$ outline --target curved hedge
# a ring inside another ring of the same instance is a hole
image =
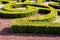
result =
[[[34,3],[30,3],[32,2],[29,0],[24,1],[24,4],[22,0],[18,0],[19,3],[13,2],[15,3],[12,2],[4,5],[3,9],[1,10],[0,11],[0,16],[4,17],[13,18],[11,17],[18,18],[19,16],[19,19],[15,19],[12,23],[11,26],[12,32],[18,33],[17,32],[31,33],[50,33],[54,34],[52,33],[56,34],[56,33],[60,34],[60,30],[59,32],[60,28],[60,23],[53,23],[53,22],[57,17],[57,13],[58,15],[57,11],[57,10],[56,10],[53,8],[49,6],[46,6],[39,3],[41,3],[47,1],[45,0],[38,0]],[[49,13],[44,15],[43,15],[36,17],[28,17],[31,16],[38,13],[38,12],[41,13],[39,12],[45,13]],[[54,6],[53,5],[58,5],[57,6],[57,9],[60,8],[59,5],[60,4],[55,4],[53,3],[52,5],[53,7],[56,7]],[[19,8],[20,7],[26,7],[26,9],[20,10],[15,8]],[[11,1],[6,1],[9,2]],[[60,11],[59,9],[58,12],[59,11]],[[28,4],[27,5],[27,3],[28,3]],[[24,17],[25,17],[25,18],[24,19]]]
[[[56,9],[57,10],[59,15],[60,15],[60,4],[56,2],[50,2],[49,5],[50,6]]]
[[[40,12],[42,9],[42,12],[48,12],[49,11],[49,13],[48,14],[36,17],[32,18],[34,17],[30,18],[26,18],[27,20],[38,21],[47,22],[51,22],[57,18],[57,12],[54,8],[50,7],[49,8],[50,10],[48,10],[44,8],[40,8]],[[54,15],[53,16],[53,14],[54,14]]]
[[[19,7],[34,6],[36,7],[39,8],[39,7],[42,7],[42,8],[49,8],[49,7],[41,4],[30,4],[29,2],[27,5],[26,3],[21,3],[19,2],[19,3],[17,3],[15,2],[15,3],[9,3],[4,5],[3,9],[8,10],[8,11],[21,11],[17,9],[16,10],[14,10],[14,8],[19,8]],[[41,8],[40,8],[41,9]],[[46,10],[47,10],[47,9]],[[49,10],[49,9],[48,9]]]
[[[2,16],[2,17],[6,17],[6,18],[21,18],[21,17],[27,17],[27,16],[30,16],[35,14],[38,13],[38,9],[36,7],[32,7],[32,6],[29,7],[28,5],[28,9],[25,10],[20,10],[20,11],[7,11],[7,10],[0,10],[0,16]],[[31,8],[30,8],[31,7]]]
[[[53,0],[51,1],[60,2],[60,0]]]
[[[37,0],[34,2],[33,3],[34,3],[39,3],[37,4],[45,2],[47,0]],[[27,0],[23,2],[28,3],[32,3],[32,2],[30,1],[32,0]]]
[[[39,9],[45,11],[45,10],[48,11],[49,9],[49,7],[44,5],[32,4],[19,3],[15,4],[17,3],[9,3],[4,5],[3,10],[0,10],[0,15],[2,16],[9,17],[25,17],[30,16],[34,14],[38,13]],[[26,9],[22,10],[17,10],[19,9],[14,10],[14,8],[19,8],[20,7],[26,7]],[[28,7],[28,5],[29,5],[29,6]],[[34,6],[34,7],[33,8],[33,6]],[[9,16],[7,16],[7,15],[8,15]]]
[[[13,0],[2,0],[0,1],[4,4],[13,2],[15,1]],[[31,0],[16,0],[15,2],[20,2],[31,3]],[[46,1],[47,0],[37,0],[33,3],[42,3]]]
[[[51,18],[52,16],[52,19],[56,19],[57,15],[57,11],[55,9],[51,8],[50,9],[52,10],[51,13],[41,17],[42,18],[38,17],[40,19],[35,18],[31,17],[33,18],[26,18],[28,19],[22,18],[23,19],[19,18],[21,19],[16,19],[12,22],[11,26],[12,32],[16,33],[20,32],[27,33],[60,33],[59,28],[60,27],[59,23],[57,24],[58,23],[53,23],[50,21],[48,21],[48,19],[51,20]],[[49,15],[50,17],[50,18],[48,17]],[[36,21],[34,21],[35,19]],[[55,15],[55,13],[56,13],[56,14]],[[54,15],[53,16],[53,14],[54,14]],[[47,15],[48,15],[48,16],[47,17]],[[33,21],[32,22],[32,20],[33,20]],[[37,20],[38,20],[39,21],[37,21]],[[44,23],[44,21],[45,21],[45,22]],[[58,27],[57,28],[57,26],[58,26]],[[58,30],[57,31],[57,29],[58,29]]]
[[[17,1],[9,0],[1,0],[1,1],[3,4],[10,3],[16,2]]]

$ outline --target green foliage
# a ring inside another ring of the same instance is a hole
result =
[[[60,15],[60,4],[56,2],[50,2],[49,5],[50,6],[54,8],[58,11],[58,15]]]
[[[16,19],[12,22],[11,26],[12,32],[16,33],[20,32],[27,33],[49,33],[47,34],[51,33],[53,34],[54,33],[58,33],[59,34],[60,33],[59,29],[60,27],[60,23],[56,23],[50,22],[56,19],[57,15],[57,11],[54,9],[50,7],[51,12],[48,14],[43,16],[39,16],[36,18],[31,17],[33,18],[24,18]],[[56,14],[55,15],[55,13],[56,13]],[[53,16],[53,14],[54,14],[54,15]]]
[[[2,0],[0,1],[4,4],[14,2],[13,0]]]
[[[57,18],[57,11],[53,8],[50,7],[50,10],[47,10],[47,8],[45,9],[46,8],[42,9],[41,7],[40,11],[42,12],[46,11],[45,12],[49,11],[48,14],[40,16],[39,16],[35,18],[31,17],[33,18],[28,18],[28,20],[40,21],[45,22],[51,22]],[[44,11],[41,11],[42,10]],[[53,16],[53,14],[54,14],[54,15]]]
[[[35,21],[30,21],[19,19],[15,19],[13,23],[12,21],[12,25],[11,29],[12,27],[12,32],[17,33],[18,32],[31,33],[46,33],[51,34],[49,33],[53,34],[57,34],[55,33],[60,34],[60,30],[59,32],[60,28],[60,23],[56,23],[48,22],[35,22],[37,21],[33,22]]]
[[[52,34],[56,34],[57,33],[57,34],[60,34],[60,23],[53,23],[54,20],[56,20],[57,16],[60,13],[60,10],[55,10],[55,9],[60,9],[60,6],[59,3],[56,3],[54,2],[54,3],[52,2],[52,3],[49,3],[49,6],[46,6],[41,4],[42,3],[45,2],[46,0],[38,0],[33,3],[32,4],[30,0],[25,0],[23,3],[22,0],[18,0],[19,3],[13,1],[13,0],[5,0],[5,1],[3,1],[3,3],[9,2],[7,4],[4,4],[4,6],[2,10],[0,10],[0,15],[1,17],[7,17],[7,18],[19,18],[19,19],[16,19],[11,23],[11,29],[12,29],[12,32],[18,33],[18,32],[22,32],[22,33],[48,33],[49,35],[51,32]],[[37,17],[29,17],[36,14],[39,12],[40,13],[41,12],[41,13],[45,13],[45,15],[42,15]],[[16,8],[19,8],[19,7],[22,8],[22,7],[26,7],[26,9],[20,10],[20,9],[16,9]],[[59,12],[57,13],[57,11]],[[56,8],[54,9],[54,8]],[[51,6],[51,7],[50,7]],[[53,7],[53,8],[52,7]]]
[[[60,0],[53,0],[56,2],[60,2]]]
[[[4,17],[13,18],[18,18],[27,17],[35,14],[38,13],[38,9],[34,8],[32,8],[32,10],[31,8],[29,12],[29,10],[24,10],[17,12],[19,11],[12,11],[0,10],[0,16]]]
[[[50,2],[49,5],[50,6],[56,9],[60,9],[60,7],[59,3],[55,2]]]
[[[31,0],[27,0],[23,2],[28,3],[38,3],[39,4],[45,2],[47,0],[37,0],[34,2],[29,1]]]

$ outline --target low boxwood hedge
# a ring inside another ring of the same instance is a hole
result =
[[[47,0],[35,0],[35,2],[31,2],[31,0],[27,0],[23,2],[28,3],[38,3],[39,4],[45,2]]]
[[[60,23],[47,22],[37,22],[25,20],[17,19],[16,19],[12,22],[11,26],[13,26],[11,28],[12,32],[17,33],[21,32],[24,33],[42,33],[51,34],[49,33],[54,34],[60,34]]]
[[[56,2],[50,2],[49,5],[50,6],[54,8],[58,11],[58,15],[60,15],[60,4]]]
[[[4,5],[3,9],[10,11],[19,11],[21,11],[17,9],[15,10],[13,9],[16,8],[29,6],[34,6],[39,8],[40,7],[45,8],[49,8],[50,7],[40,4],[35,4],[27,3],[29,4],[25,3],[23,3],[17,2],[19,3],[14,2],[16,3],[9,3]],[[40,8],[40,9],[41,9],[42,8]],[[48,10],[49,10],[50,9],[48,9]]]
[[[59,3],[55,2],[51,2],[50,1],[49,6],[51,6],[56,9],[60,9],[60,7]]]
[[[17,32],[30,33],[48,33],[49,34],[50,33],[55,34],[57,34],[55,33],[60,34],[60,30],[59,32],[60,28],[60,23],[53,23],[53,21],[57,18],[57,14],[59,14],[56,12],[58,11],[53,8],[52,7],[39,4],[40,3],[45,2],[45,0],[36,0],[38,1],[34,3],[30,3],[30,1],[27,1],[27,0],[23,2],[25,3],[22,2],[18,3],[14,2],[16,3],[12,3],[12,2],[4,5],[3,10],[0,10],[0,16],[2,17],[6,17],[10,18],[14,17],[18,18],[19,17],[21,19],[15,19],[11,24],[12,33],[13,32],[17,33]],[[35,17],[29,17],[27,16],[31,16],[38,13],[38,11],[44,13],[49,13],[41,16]],[[19,8],[20,7],[26,7],[26,9],[22,10],[17,10],[19,9],[14,10],[14,8]],[[26,1],[27,2],[29,3],[27,5]],[[60,8],[59,6],[58,8]],[[25,18],[23,18],[24,16]],[[20,1],[21,1],[22,0],[20,0]],[[18,5],[17,6],[17,4],[18,4]],[[56,3],[56,5],[57,5],[57,4]],[[26,18],[26,17],[27,17],[28,18]]]
[[[58,33],[59,35],[60,31],[59,32],[60,28],[59,30],[60,26],[60,23],[54,23],[48,20],[56,19],[57,15],[57,11],[53,8],[51,6],[50,10],[51,8],[51,13],[48,14],[44,16],[40,16],[39,18],[39,16],[36,18],[31,17],[33,18],[25,18],[15,19],[11,24],[11,26],[12,32],[16,33],[20,32],[25,33],[48,33],[48,34],[52,33],[53,34]],[[56,14],[55,15],[55,13],[56,13]],[[54,14],[54,15],[53,16],[53,14]]]
[[[14,2],[14,0],[2,0],[0,1],[4,4],[12,2]],[[31,0],[16,0],[16,2],[20,2],[31,3]],[[33,3],[42,3],[46,1],[47,0],[37,0]]]
[[[0,1],[4,4],[8,3],[12,3],[16,1],[10,0],[2,0]]]
[[[38,21],[47,22],[51,22],[56,19],[58,14],[56,10],[54,8],[50,7],[48,8],[51,10],[44,9],[46,8],[41,8],[40,11],[44,13],[44,12],[48,12],[48,14],[36,17],[32,18],[34,17],[30,18],[26,18],[27,20]],[[44,11],[41,11],[42,10]],[[54,15],[53,16],[53,14],[54,14]]]
[[[60,2],[60,0],[53,0],[51,1]]]
[[[22,17],[28,17],[28,16],[31,16],[39,12],[38,11],[39,9],[36,8],[36,7],[33,7],[31,6],[30,7],[28,6],[28,8],[26,10],[20,10],[20,11],[7,11],[7,10],[0,10],[0,15],[1,17],[5,17],[5,18],[22,18]],[[30,8],[31,7],[31,8]]]
[[[2,11],[1,9],[0,12],[1,16],[5,17],[3,16],[7,17],[25,17],[30,16],[34,14],[38,13],[39,9],[41,10],[39,11],[43,10],[44,12],[50,10],[48,6],[42,5],[38,4],[40,5],[36,4],[31,4],[19,3],[7,3],[9,4],[5,4]],[[14,8],[16,8],[23,7],[23,6],[27,8],[23,10],[17,10],[19,9],[14,10]],[[17,6],[17,4],[18,4],[18,5]],[[28,7],[28,5],[29,5],[29,6]],[[12,6],[12,7],[11,8],[11,6]],[[34,7],[33,8],[33,6],[34,6]],[[8,15],[9,16],[7,16],[7,15]]]

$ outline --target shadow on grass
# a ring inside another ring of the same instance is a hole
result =
[[[5,28],[1,30],[0,35],[5,36],[28,36],[26,37],[31,36],[43,37],[60,37],[60,34],[38,34],[26,33],[13,33],[11,32],[11,28],[7,27],[9,28]]]

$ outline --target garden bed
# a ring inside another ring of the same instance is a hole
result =
[[[3,17],[3,18],[9,18],[10,19],[10,18],[22,18],[23,20],[25,22],[24,20],[27,20],[27,23],[29,23],[29,21],[34,21],[38,23],[38,20],[39,22],[51,22],[51,23],[57,23],[57,22],[60,22],[58,21],[59,20],[59,18],[57,18],[59,16],[57,15],[57,11],[54,8],[47,6],[48,4],[45,6],[45,5],[39,5],[35,3],[32,3],[32,4],[31,3],[28,3],[28,4],[27,3],[21,3],[21,4],[20,3],[17,3],[18,2],[10,3],[10,6],[9,3],[4,5],[4,7],[3,8],[2,7],[0,12],[1,17]],[[12,24],[15,25],[14,23],[15,23],[15,22],[12,21],[11,27],[12,26]],[[19,8],[19,7],[23,7],[23,6],[27,8]],[[36,25],[40,26],[37,23]],[[16,21],[16,24],[18,20]],[[21,12],[20,9],[22,10]],[[28,7],[27,5],[29,5]],[[56,19],[57,21],[55,21]],[[20,24],[21,25],[22,23]],[[23,10],[25,10],[23,11]],[[40,12],[42,12],[40,13]],[[53,15],[53,14],[55,14]],[[52,21],[54,21],[52,22]],[[34,24],[34,23],[32,22]],[[13,7],[12,7],[13,6]],[[33,6],[34,6],[34,7]],[[41,8],[40,7],[41,7]],[[30,11],[29,11],[30,10]],[[16,12],[15,11],[16,11]],[[21,16],[21,17],[20,17]],[[58,19],[58,20],[57,20]],[[27,25],[27,24],[26,24]],[[42,25],[43,26],[43,25]],[[46,25],[45,25],[46,26]],[[49,26],[49,25],[48,25]],[[12,29],[13,29],[13,28]],[[15,30],[16,30],[16,29]]]

